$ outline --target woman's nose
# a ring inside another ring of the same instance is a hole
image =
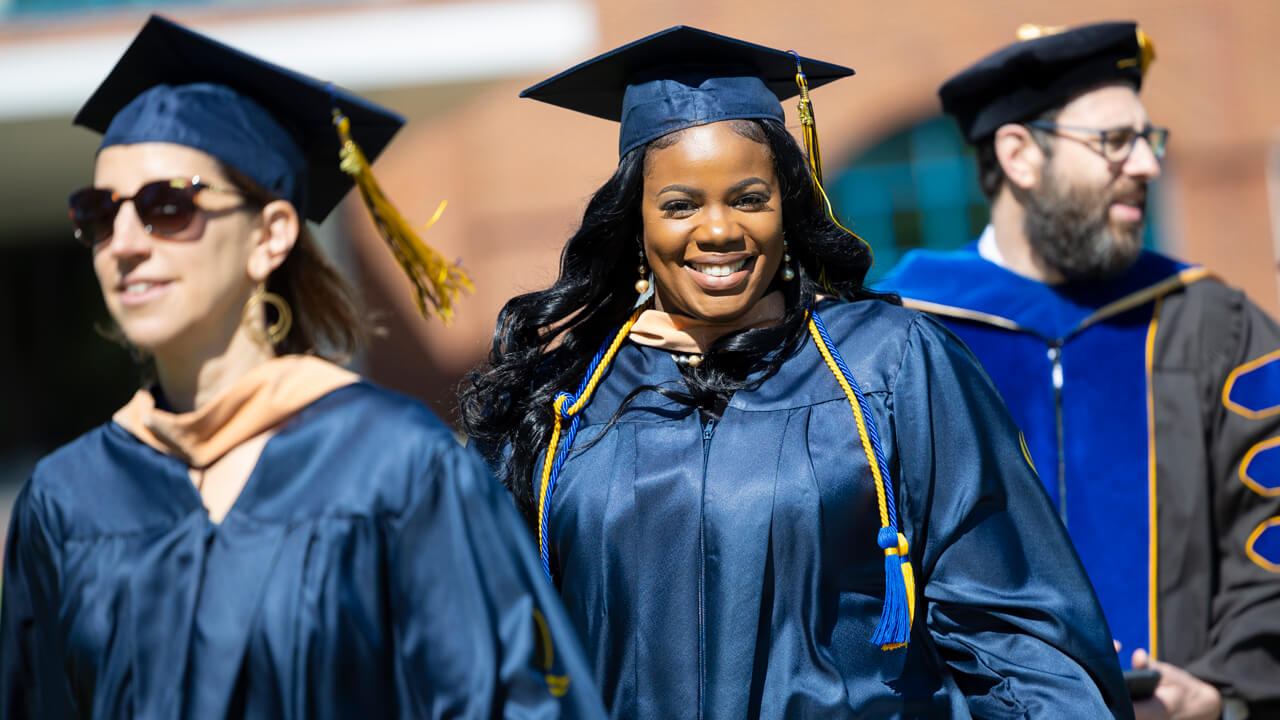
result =
[[[112,224],[112,234],[108,241],[108,250],[117,257],[126,257],[149,254],[151,247],[152,239],[149,234],[150,228],[141,221],[131,200],[122,204]]]
[[[717,205],[711,205],[706,208],[703,214],[703,221],[698,228],[700,232],[694,236],[697,241],[719,243],[737,239],[741,234],[726,209]]]

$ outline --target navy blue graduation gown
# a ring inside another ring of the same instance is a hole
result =
[[[876,301],[849,303],[823,302],[818,309],[870,405],[893,476],[901,528],[909,540],[918,594],[909,647],[888,652],[871,643],[886,586],[874,485],[848,402],[811,341],[757,389],[734,394],[719,422],[704,422],[697,411],[645,390],[609,424],[628,394],[643,385],[680,384],[680,374],[669,352],[624,344],[590,404],[558,481],[550,523],[554,574],[613,718],[1049,717],[1070,706],[1073,718],[1131,716],[1115,654],[1096,600],[1049,501],[1020,449],[1019,435],[990,382],[963,347],[928,316]]]
[[[473,453],[459,446],[446,428],[418,404],[361,382],[331,392],[296,414],[266,445],[242,492],[220,525],[211,523],[183,462],[149,448],[114,422],[90,432],[41,461],[16,502],[6,551],[0,633],[0,693],[4,718],[362,718],[598,717],[603,710],[559,601],[546,585],[515,506]]]
[[[1280,716],[1280,327],[1238,292],[1199,269],[1147,251],[1124,273],[1106,282],[1054,287],[1019,276],[981,257],[975,243],[953,252],[910,252],[883,283],[911,306],[934,313],[973,350],[999,388],[1027,439],[1031,455],[1089,573],[1127,666],[1131,650],[1142,647],[1218,686],[1226,697],[1247,703],[1257,716]]]

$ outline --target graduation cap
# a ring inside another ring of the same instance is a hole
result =
[[[399,115],[340,88],[249,55],[159,16],[151,16],[119,61],[74,118],[74,123],[104,134],[100,148],[147,142],[174,143],[200,150],[242,173],[275,196],[290,201],[302,216],[320,223],[353,186],[357,185],[382,235],[417,288],[420,309],[427,315],[427,302],[447,321],[455,292],[471,285],[459,268],[449,265],[417,236],[382,193],[372,175],[368,161],[382,151],[405,121]]]
[[[601,54],[522,91],[522,96],[620,123],[619,155],[659,137],[681,129],[731,119],[785,119],[780,102],[806,91],[796,82],[800,67],[810,88],[853,74],[851,69],[686,26],[675,26]]]
[[[1145,72],[1155,56],[1154,45],[1134,22],[1112,22],[1067,29],[1027,25],[1019,29],[1018,36],[1021,41],[998,50],[945,82],[938,91],[944,112],[954,117],[967,140],[974,142],[989,136],[1003,124],[1025,121],[1066,102],[1076,94],[1107,82],[1127,82],[1140,90]]]
[[[594,57],[522,91],[521,96],[620,123],[619,156],[658,138],[681,129],[732,119],[772,119],[785,122],[781,101],[800,95],[799,112],[804,143],[814,183],[832,221],[869,250],[871,246],[838,222],[822,186],[822,171],[815,117],[808,90],[855,73],[852,69],[687,26],[674,26]]]

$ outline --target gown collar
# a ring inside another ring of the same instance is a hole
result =
[[[179,458],[191,467],[202,468],[209,466],[238,445],[282,423],[304,407],[332,391],[358,381],[358,375],[317,357],[305,355],[286,355],[271,360],[251,370],[207,404],[189,413],[172,413],[156,407],[156,398],[150,387],[139,389],[130,402],[115,413],[113,420],[145,444],[165,454]]]
[[[764,296],[744,315],[729,323],[716,323],[653,309],[644,310],[629,333],[629,339],[634,343],[673,352],[705,354],[719,338],[740,330],[773,326],[780,322],[785,314],[785,302],[781,292],[775,291]]]

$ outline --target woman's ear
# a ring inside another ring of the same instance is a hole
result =
[[[250,278],[256,283],[265,282],[268,276],[281,265],[296,243],[300,228],[301,221],[296,210],[292,204],[283,200],[275,200],[264,206],[261,212],[262,225],[248,259],[247,272]]]
[[[1001,126],[996,132],[994,142],[995,155],[1008,181],[1018,188],[1025,190],[1033,189],[1040,182],[1041,170],[1045,161],[1045,153],[1025,125],[1011,123]]]

